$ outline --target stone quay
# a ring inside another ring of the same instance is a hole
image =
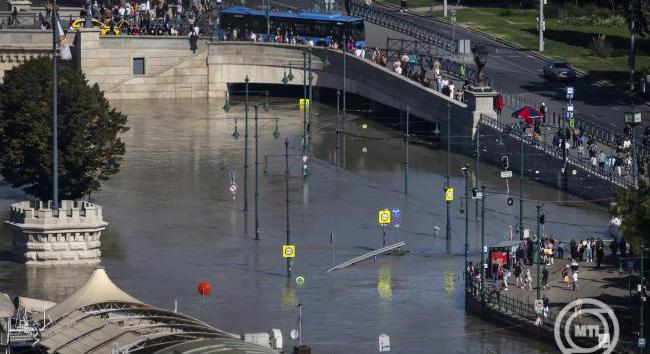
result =
[[[59,208],[54,210],[51,200],[45,204],[41,201],[25,201],[12,204],[9,218],[6,222],[12,231],[13,239],[13,254],[16,260],[31,265],[93,264],[100,262],[101,233],[109,224],[103,220],[101,206],[82,201],[63,200]]]

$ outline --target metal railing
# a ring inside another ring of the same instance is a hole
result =
[[[350,8],[350,15],[361,17],[368,22],[394,30],[408,35],[416,39],[424,41],[444,50],[450,53],[456,53],[458,48],[458,43],[448,36],[441,34],[408,19],[390,12],[388,10],[373,6],[366,6],[352,1]]]
[[[579,168],[585,172],[610,182],[620,187],[629,188],[633,188],[634,184],[629,180],[624,177],[616,175],[612,170],[606,171],[595,168],[589,163],[566,152],[564,156],[561,148],[544,142],[534,138],[523,134],[523,142],[530,147],[561,160],[566,157],[566,164]],[[507,124],[485,115],[481,115],[480,124],[484,124],[502,133],[507,135],[516,140],[521,141],[522,137],[521,129],[519,124]]]

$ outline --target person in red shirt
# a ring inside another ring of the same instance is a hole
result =
[[[504,107],[504,100],[503,96],[499,94],[500,95],[495,96],[494,101],[494,108],[496,112],[498,117],[500,117],[501,114]]]

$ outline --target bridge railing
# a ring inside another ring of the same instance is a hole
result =
[[[361,17],[368,22],[394,30],[408,35],[419,40],[429,43],[450,53],[456,53],[458,49],[458,43],[451,38],[412,21],[407,18],[395,14],[385,9],[372,6],[366,6],[358,3],[352,2],[350,8],[350,15]]]
[[[563,155],[562,149],[557,146],[551,145],[522,133],[519,124],[507,124],[485,115],[481,115],[480,124],[484,124],[502,133],[507,135],[513,139],[521,141],[523,134],[523,142],[534,149],[541,151],[558,159],[566,159],[567,164],[577,167],[589,174],[610,182],[620,187],[629,188],[633,188],[634,184],[627,178],[615,174],[612,169],[602,170],[594,167],[587,162],[574,156],[567,152]]]

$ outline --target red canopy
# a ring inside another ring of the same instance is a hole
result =
[[[532,125],[535,119],[544,119],[543,114],[538,110],[530,106],[526,106],[512,113],[512,117],[521,119],[525,121],[527,125]]]

